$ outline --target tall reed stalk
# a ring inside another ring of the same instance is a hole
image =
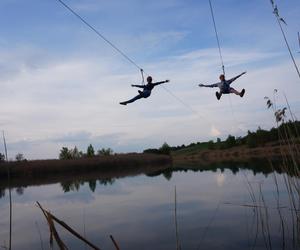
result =
[[[292,244],[293,249],[299,249],[300,245],[300,223],[300,174],[299,163],[300,159],[299,140],[299,133],[298,129],[295,125],[296,120],[286,96],[284,95],[287,107],[278,108],[277,103],[277,90],[275,90],[272,102],[270,98],[266,97],[268,108],[273,110],[278,133],[278,140],[280,145],[281,159],[280,167],[282,171],[283,184],[284,190],[279,189],[278,177],[277,176],[271,160],[269,158],[269,163],[274,172],[273,171],[274,184],[276,188],[275,196],[282,240],[282,249],[289,248],[288,244]],[[257,225],[261,225],[259,227],[264,241],[266,249],[272,249],[272,241],[270,233],[271,225],[272,222],[265,198],[262,189],[262,184],[259,185],[258,199],[251,184],[248,180],[248,190],[253,203],[254,211],[257,215]],[[282,190],[287,192],[288,207],[284,207],[280,205],[281,195]],[[289,111],[291,122],[287,121],[287,110]],[[292,242],[288,241],[287,236],[292,236]],[[288,209],[287,213],[283,214],[282,209]]]
[[[8,180],[9,194],[9,250],[11,250],[12,240],[12,204],[11,189],[11,185],[10,181],[11,179],[10,172],[10,168],[8,164],[7,167],[7,176]],[[5,159],[7,163],[8,161],[8,157],[6,141],[4,131],[2,131],[3,140],[5,152]]]
[[[176,244],[176,248],[177,250],[181,250],[179,238],[178,228],[177,213],[177,194],[176,187],[175,185],[174,196],[174,212],[175,228]]]

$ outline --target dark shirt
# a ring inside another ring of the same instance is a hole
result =
[[[147,83],[149,84],[144,85],[143,89],[151,92],[151,90],[156,86],[154,84],[150,83],[151,84]]]

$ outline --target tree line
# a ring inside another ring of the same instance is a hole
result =
[[[200,142],[192,143],[188,145],[183,144],[179,146],[170,146],[165,142],[161,147],[157,148],[152,148],[144,150],[144,153],[169,154],[173,151],[175,151],[192,148],[203,149],[228,149],[236,146],[240,146],[244,145],[250,148],[260,147],[272,142],[279,143],[282,139],[283,134],[289,138],[295,138],[300,139],[299,133],[300,129],[300,121],[289,121],[282,124],[275,128],[274,127],[269,130],[265,130],[259,127],[256,131],[252,132],[248,130],[247,135],[240,137],[236,137],[230,134],[224,141],[219,138],[215,141],[212,140],[204,142]]]
[[[27,161],[23,154],[21,153],[17,153],[14,159],[15,161],[19,162],[23,161]],[[1,153],[0,154],[0,163],[4,163],[6,159],[5,160],[5,155]]]
[[[77,147],[75,145],[75,147],[70,149],[67,147],[62,147],[59,154],[59,159],[64,160],[71,159],[90,158],[96,156],[108,156],[113,154],[114,153],[112,149],[110,148],[104,148],[97,150],[97,153],[91,143],[87,148],[86,152],[79,151]]]

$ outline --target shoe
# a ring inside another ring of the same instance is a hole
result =
[[[221,95],[217,92],[215,93],[218,100],[220,100]]]
[[[120,102],[121,105],[127,105],[127,103],[125,102]]]
[[[243,97],[245,93],[245,89],[242,89],[241,94],[240,92],[240,97]]]

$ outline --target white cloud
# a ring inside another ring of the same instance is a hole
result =
[[[254,50],[239,51],[225,50],[229,62],[228,75],[234,75],[249,67],[248,73],[233,84],[237,89],[246,88],[246,94],[244,99],[231,95],[232,107],[226,95],[218,102],[214,95],[215,89],[196,87],[199,82],[210,83],[218,80],[219,66],[217,54],[211,49],[190,52],[167,58],[158,63],[148,63],[146,68],[153,73],[154,80],[170,78],[171,82],[165,85],[172,93],[171,95],[161,87],[154,89],[152,96],[125,107],[118,104],[119,101],[125,100],[137,94],[137,89],[131,88],[130,84],[140,82],[140,75],[134,68],[124,67],[123,62],[117,58],[113,59],[89,57],[69,57],[62,61],[46,60],[46,54],[41,62],[34,52],[21,54],[17,57],[12,53],[7,52],[7,67],[13,68],[15,73],[9,73],[1,80],[1,126],[6,132],[12,155],[21,152],[30,158],[42,158],[57,157],[60,147],[64,145],[78,146],[84,149],[90,143],[100,147],[111,147],[117,151],[133,151],[151,147],[158,147],[165,141],[173,145],[185,144],[195,141],[209,140],[217,136],[225,137],[230,133],[234,135],[245,134],[248,129],[254,129],[262,124],[267,128],[273,124],[272,115],[265,108],[264,96],[272,94],[274,88],[285,91],[293,108],[299,109],[298,94],[300,88],[299,81],[289,61],[278,61],[279,54],[266,53]],[[28,58],[36,58],[37,67],[27,66]],[[261,67],[254,67],[257,63]]]
[[[214,126],[212,126],[211,129],[211,135],[215,137],[222,135],[221,134],[221,132]]]

